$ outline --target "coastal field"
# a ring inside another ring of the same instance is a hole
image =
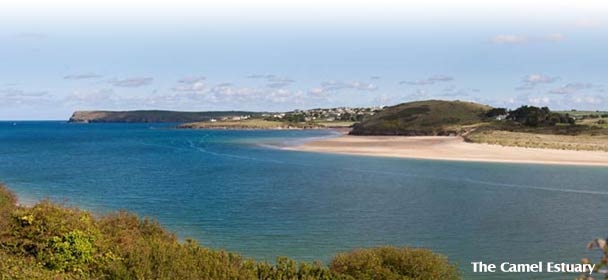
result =
[[[535,148],[515,147],[485,144],[467,143],[461,136],[420,136],[414,137],[392,136],[349,136],[340,137],[309,142],[299,146],[285,148],[292,150],[302,151],[390,157],[448,160],[490,162],[531,163],[550,164],[583,165],[608,166],[608,153],[601,151],[581,151]],[[513,143],[518,145],[528,143],[544,143],[535,141],[529,136],[520,136],[522,143]],[[549,138],[556,137],[566,138],[569,136],[545,136]],[[566,146],[567,142],[556,142]],[[517,138],[505,138],[511,141]],[[593,143],[588,143],[590,148]],[[600,143],[595,145],[604,145]]]
[[[197,122],[182,124],[178,126],[178,128],[195,129],[300,129],[306,127],[303,125],[293,124],[289,124],[284,122],[276,121],[271,121],[260,119],[249,119],[247,120],[229,120],[212,122],[208,121],[204,122]]]
[[[316,124],[322,127],[331,128],[347,128],[352,126],[357,122],[349,121],[318,121],[320,122],[316,122]]]

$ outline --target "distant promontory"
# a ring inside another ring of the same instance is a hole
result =
[[[208,121],[215,118],[220,118],[244,116],[255,116],[263,113],[242,111],[222,111],[192,112],[174,111],[152,110],[138,110],[134,111],[77,111],[73,113],[68,122],[85,123],[107,123],[111,122],[122,123],[182,123]]]

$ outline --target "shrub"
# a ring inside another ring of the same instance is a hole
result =
[[[93,261],[93,255],[95,251],[93,244],[94,240],[92,236],[84,234],[81,230],[75,230],[63,235],[62,237],[54,236],[49,240],[48,249],[43,252],[40,257],[46,265],[48,267],[53,270],[83,272],[85,265]]]
[[[567,124],[571,124],[571,125],[575,123],[575,119],[571,117],[567,114],[561,114],[550,111],[548,107],[544,107],[540,108],[533,106],[529,106],[525,105],[509,112],[507,118],[508,119],[520,123],[524,125],[534,127],[538,126],[547,125],[552,126],[559,123]]]
[[[60,279],[64,280],[71,279],[77,279],[82,278],[76,275],[63,272],[50,270],[38,263],[33,259],[7,253],[0,250],[0,279],[26,280],[39,279]]]
[[[484,117],[489,118],[495,118],[502,115],[507,115],[508,113],[507,109],[505,108],[493,108],[484,113]]]
[[[0,209],[13,209],[17,201],[15,195],[2,184],[0,182]]]
[[[256,273],[257,279],[286,279],[309,280],[317,279],[319,280],[342,279],[347,279],[331,271],[319,262],[314,262],[312,265],[307,263],[301,263],[299,264],[295,261],[285,257],[278,257],[275,266],[267,263],[259,263],[256,267]]]
[[[456,279],[460,278],[457,268],[449,264],[446,257],[434,253],[429,250],[425,249],[386,247],[368,249],[358,249],[351,252],[337,255],[330,263],[331,270],[337,273],[350,276],[356,279],[418,279],[422,280],[439,279],[443,280]]]
[[[0,182],[0,229],[8,227],[9,221],[11,214],[12,210],[16,207],[16,203],[17,201],[15,195],[2,184]]]

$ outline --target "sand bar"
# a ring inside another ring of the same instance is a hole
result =
[[[481,162],[497,162],[547,164],[608,166],[608,152],[596,151],[581,151],[512,147],[495,145],[468,143],[458,136],[427,136],[415,137],[393,136],[353,136],[345,135],[339,137],[309,142],[298,146],[285,148],[290,150],[372,156],[442,160],[472,161]]]

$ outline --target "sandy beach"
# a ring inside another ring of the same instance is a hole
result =
[[[608,166],[608,152],[561,150],[512,147],[483,144],[468,143],[458,136],[428,136],[414,137],[392,136],[353,136],[345,135],[339,137],[309,142],[299,146],[291,147],[287,149],[300,151],[375,156],[443,160],[490,162],[525,163],[542,164],[579,165],[600,166]]]

